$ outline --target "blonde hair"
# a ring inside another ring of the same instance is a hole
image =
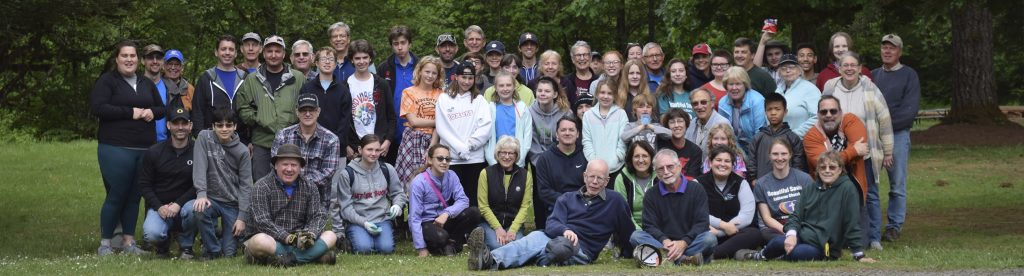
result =
[[[729,124],[717,124],[712,127],[708,133],[707,142],[708,140],[706,152],[710,153],[714,147],[712,141],[715,134],[721,132],[726,135],[727,141],[726,146],[733,151],[737,159],[741,159],[745,158],[743,151],[738,148],[737,144],[737,140],[732,128]]]
[[[733,66],[728,69],[723,76],[723,81],[722,79],[723,84],[727,85],[730,81],[738,81],[742,82],[747,90],[751,89],[751,84],[749,76],[746,71],[741,67],[737,66]]]
[[[427,56],[422,58],[416,66],[413,73],[413,85],[418,86],[422,80],[420,75],[423,69],[426,65],[434,65],[436,71],[438,75],[431,87],[435,89],[440,89],[442,86],[444,73],[442,70],[443,67],[439,58],[434,56]]]
[[[639,94],[632,99],[632,108],[635,109],[642,105],[653,108],[655,107],[654,98],[651,94],[647,93]],[[627,112],[635,112],[631,110]]]
[[[516,158],[518,159],[520,151],[520,145],[519,141],[515,138],[510,136],[502,136],[497,142],[495,147],[494,156],[497,160],[500,156],[499,151],[505,150],[512,151],[516,153]]]
[[[495,103],[495,104],[499,104],[500,98],[498,91],[497,83],[499,78],[509,78],[512,83],[512,97],[514,101],[521,101],[516,89],[519,85],[514,76],[510,73],[501,70],[495,78],[494,77],[495,82],[493,86],[494,92],[491,96],[491,101]]]
[[[640,70],[641,76],[640,84],[637,88],[637,94],[650,94],[650,89],[648,84],[649,80],[645,67],[640,60],[628,60],[618,75],[619,80],[617,89],[616,104],[621,107],[625,105],[630,88],[629,80],[628,79],[629,71],[633,66],[637,66]]]
[[[545,50],[540,56],[540,63],[543,64],[543,62],[550,59],[556,61],[557,65],[557,69],[556,76],[560,79],[563,75],[564,68],[561,59],[561,55],[557,52],[553,50]]]

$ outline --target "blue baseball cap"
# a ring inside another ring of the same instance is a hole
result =
[[[503,55],[505,54],[505,47],[502,42],[496,40],[488,42],[485,46],[485,55],[490,53],[493,52],[497,52]]]
[[[178,59],[181,63],[185,63],[185,60],[182,53],[179,50],[175,49],[170,49],[165,53],[164,57],[164,61],[166,62],[171,60],[172,59]]]

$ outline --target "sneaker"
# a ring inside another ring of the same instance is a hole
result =
[[[870,244],[870,248],[873,250],[882,251],[883,249],[882,245],[877,241],[872,241]]]
[[[135,243],[125,245],[122,250],[122,254],[127,254],[139,256],[147,253],[149,253],[138,247]]]
[[[112,247],[111,246],[101,245],[97,250],[98,257],[99,256],[109,256],[114,254],[114,251]]]
[[[887,228],[883,236],[883,241],[892,242],[896,242],[899,238],[901,233],[899,232],[901,231],[896,228]]]
[[[283,255],[278,255],[272,264],[273,266],[280,267],[291,267],[296,265],[297,264],[296,257],[293,252],[288,252],[287,254]]]
[[[194,259],[194,255],[195,255],[192,248],[182,248],[180,253],[179,258],[183,260],[190,260]]]
[[[336,256],[336,252],[333,250],[329,250],[322,255],[321,255],[319,259],[318,258],[318,263],[322,264],[331,265],[335,265],[337,257]]]
[[[495,261],[491,255],[489,250],[485,243],[484,232],[483,228],[475,228],[470,234],[468,240],[469,255],[468,262],[468,266],[469,270],[476,270],[474,271],[491,269],[494,265]]]
[[[633,259],[637,262],[637,266],[641,268],[652,268],[660,266],[662,259],[661,253],[659,249],[652,246],[645,244],[635,247],[633,251]]]
[[[746,249],[740,249],[734,254],[734,259],[738,261],[761,261],[765,260],[765,259],[761,252],[756,250]]]
[[[702,255],[698,254],[697,255],[689,256],[683,256],[681,263],[681,264],[691,266],[699,266],[703,265],[704,259]]]

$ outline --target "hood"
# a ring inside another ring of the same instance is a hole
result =
[[[560,112],[560,111],[557,107],[557,105],[553,104],[553,108],[548,112],[544,112],[540,107],[540,106],[539,102],[535,100],[530,106],[529,109],[531,113],[546,116],[553,116]]]
[[[792,132],[790,127],[787,122],[782,122],[780,127],[777,131],[772,129],[770,126],[764,126],[759,129],[759,132],[768,135],[772,137],[776,137],[784,134],[790,132]]]
[[[380,166],[376,163],[372,164],[371,170],[366,170],[361,164],[362,157],[357,157],[351,161],[350,166],[353,170],[355,174],[362,175],[366,175],[370,174],[375,173],[380,170]]]

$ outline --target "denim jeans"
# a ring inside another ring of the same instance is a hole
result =
[[[233,234],[233,227],[238,215],[238,211],[237,207],[228,206],[227,204],[218,202],[214,200],[209,200],[212,205],[199,215],[202,223],[199,229],[203,244],[204,252],[215,253],[222,253],[223,256],[234,256],[236,252],[236,239]],[[221,235],[216,234],[216,224],[219,217],[221,224]]]
[[[793,261],[824,260],[824,253],[819,247],[804,243],[798,239],[797,244],[788,255],[785,252],[785,242],[786,236],[779,236],[768,242],[763,251],[763,256],[768,259],[774,259],[782,256],[784,260]]]
[[[894,163],[892,167],[887,169],[890,187],[887,213],[888,221],[887,229],[892,228],[900,230],[905,220],[906,208],[906,193],[907,173],[911,143],[909,129],[894,132],[894,144],[893,159]]]
[[[153,209],[148,209],[143,226],[143,238],[150,243],[162,242],[167,240],[169,229],[175,224],[181,225],[181,232],[178,238],[179,248],[191,248],[195,239],[196,231],[196,217],[193,212],[193,199],[181,206],[177,217],[170,219],[161,218],[158,211]]]
[[[535,261],[537,266],[560,265],[568,265],[589,264],[591,261],[582,249],[577,249],[577,253],[564,262],[555,263],[551,260],[555,257],[546,250],[549,242],[557,241],[550,238],[542,231],[534,231],[522,238],[491,251],[491,254],[495,261],[497,266],[502,269],[520,267]]]
[[[478,226],[484,230],[485,242],[489,250],[493,250],[501,247],[501,244],[498,242],[496,232],[488,223],[483,222]],[[521,227],[516,234],[516,240],[522,239],[524,236],[524,232]]]
[[[866,238],[865,242],[866,246],[869,242],[876,241],[880,241],[881,237],[880,230],[881,218],[880,199],[878,193],[879,188],[877,182],[875,182],[876,173],[873,167],[873,162],[882,162],[882,160],[877,160],[871,159],[865,161],[868,191],[866,209],[867,207],[867,228],[862,227],[862,231],[866,232],[864,236]]]
[[[683,254],[686,256],[694,256],[698,254],[703,255],[704,264],[709,264],[712,260],[711,256],[717,243],[717,239],[709,230],[700,234],[688,244]],[[648,233],[642,230],[635,230],[630,237],[630,243],[635,247],[645,244],[654,246],[659,248],[663,248],[663,243]],[[679,265],[682,261],[682,258],[676,260],[675,264]]]
[[[385,254],[390,254],[394,252],[395,248],[393,232],[391,221],[384,221],[375,223],[382,231],[376,235],[372,235],[367,231],[363,225],[355,224],[348,224],[345,229],[347,237],[352,245],[353,254],[370,254],[374,253]]]

